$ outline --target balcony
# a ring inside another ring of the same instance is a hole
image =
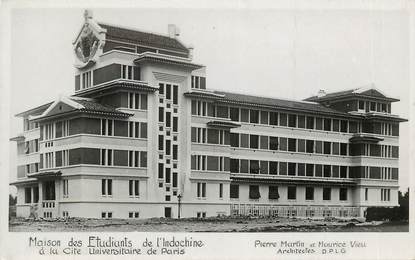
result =
[[[51,209],[55,208],[55,200],[45,200],[43,201],[42,202],[42,208],[47,209]]]

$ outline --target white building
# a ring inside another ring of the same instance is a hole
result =
[[[74,94],[16,115],[24,119],[24,131],[12,140],[18,143],[17,181],[13,182],[18,191],[17,216],[115,218],[179,217],[179,196],[181,217],[200,217],[235,214],[312,217],[363,217],[365,209],[370,206],[398,206],[398,186],[399,122],[407,121],[391,113],[391,102],[399,101],[372,87],[327,94],[322,92],[304,101],[292,101],[208,90],[203,65],[192,63],[192,50],[179,41],[177,27],[169,25],[169,36],[159,35],[97,23],[86,13],[85,22],[73,44],[77,59]]]

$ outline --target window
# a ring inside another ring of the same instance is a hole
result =
[[[166,123],[166,127],[171,127],[171,112],[166,112],[165,123]]]
[[[91,71],[88,71],[81,74],[81,85],[82,89],[88,88],[92,86],[92,75]]]
[[[315,177],[322,177],[323,175],[323,166],[319,164],[315,164]]]
[[[269,174],[277,175],[278,173],[278,162],[274,161],[270,161],[269,164]]]
[[[127,102],[128,104],[128,108],[133,109],[138,109],[147,110],[147,96],[146,94],[142,94],[129,92],[128,94],[128,98]]]
[[[331,120],[332,119],[326,118],[324,120],[324,129],[325,131],[329,131],[333,130],[331,128]]]
[[[270,112],[269,117],[270,115],[270,125],[278,125],[278,113],[276,112]]]
[[[278,190],[278,186],[269,186],[269,190],[268,197],[270,200],[278,200],[280,198]]]
[[[315,129],[318,130],[323,130],[323,119],[318,117],[316,118],[315,119]]]
[[[113,212],[102,212],[101,214],[101,218],[106,219],[111,219],[113,214],[111,213]]]
[[[129,196],[132,197],[138,197],[139,195],[139,180],[129,180]]]
[[[257,110],[250,110],[250,123],[259,123],[259,111]]]
[[[68,186],[68,180],[63,180],[63,197],[66,198],[67,198],[69,193]]]
[[[129,214],[129,218],[139,218],[139,212],[129,212],[128,216]]]
[[[240,116],[241,122],[249,122],[249,110],[247,109],[241,109],[240,111],[241,115]]]
[[[173,85],[173,104],[178,104],[178,87],[177,85]]]
[[[340,166],[340,178],[347,178],[347,166]]]
[[[365,110],[365,102],[360,100],[358,102],[358,109],[361,110]]]
[[[249,135],[247,134],[240,134],[240,147],[247,148],[249,148]]]
[[[233,121],[238,122],[239,120],[239,108],[231,107],[230,108],[230,117],[231,121]]]
[[[314,129],[314,117],[307,116],[306,123],[306,128],[309,129]]]
[[[239,198],[239,185],[235,184],[230,184],[230,198],[237,199]]]
[[[287,199],[290,200],[296,200],[296,187],[294,186],[288,186],[287,189]]]
[[[165,151],[166,155],[170,155],[171,153],[171,140],[165,140]]]
[[[296,163],[288,163],[288,175],[295,176],[296,174]]]
[[[178,132],[178,117],[173,117],[173,132]]]
[[[261,111],[260,114],[260,123],[263,124],[267,125],[269,124],[269,120],[268,113],[267,111]]]
[[[259,161],[257,160],[250,160],[250,173],[253,174],[258,174],[259,172]]]
[[[295,152],[296,152],[296,146],[297,140],[292,138],[289,138],[288,141],[288,151]]]
[[[340,143],[340,155],[344,155],[347,156],[347,143]]]
[[[299,115],[298,118],[298,128],[305,128],[306,123],[305,120],[305,116]]]
[[[167,100],[171,100],[171,86],[170,84],[166,84],[165,86],[166,94],[166,98]]]
[[[112,179],[102,179],[102,195],[105,196],[112,196]]]
[[[306,187],[305,198],[307,200],[314,200],[314,187]]]
[[[330,155],[331,153],[331,142],[324,142],[324,154],[326,154]]]
[[[324,177],[331,177],[331,165],[324,165]]]
[[[25,190],[25,203],[29,203],[33,202],[30,200],[32,200],[31,195],[31,189],[30,187],[26,187]]]
[[[241,159],[240,162],[240,173],[248,173],[249,171],[248,167],[249,161],[244,159]]]
[[[177,172],[173,172],[173,183],[172,184],[174,188],[176,188],[178,184],[178,173]]]
[[[228,111],[228,107],[224,106],[217,106],[217,117],[224,118],[228,118],[229,116]]]
[[[219,198],[222,199],[223,197],[223,183],[220,183],[219,186]]]
[[[331,188],[327,187],[323,187],[323,200],[331,200]]]
[[[279,162],[279,175],[287,175],[287,162]]]
[[[230,133],[230,143],[231,147],[239,147],[239,134],[237,133]]]
[[[260,196],[259,185],[249,185],[249,199],[258,199],[262,196]]]
[[[289,114],[288,117],[288,126],[291,127],[297,127],[297,116],[292,114]]]
[[[300,176],[305,176],[305,164],[303,163],[298,163],[297,166],[297,175]]]
[[[339,193],[339,200],[341,201],[345,201],[349,198],[346,197],[348,197],[348,193],[347,195],[348,191],[347,188],[340,188]]]
[[[239,173],[239,160],[237,159],[230,159],[230,172],[233,173]]]
[[[390,189],[380,189],[381,193],[381,201],[390,201]]]
[[[340,131],[344,133],[347,133],[348,131],[348,121],[344,120],[341,120],[340,123]]]
[[[312,164],[306,164],[306,176],[314,176],[314,165]]]
[[[314,140],[306,140],[306,152],[309,153],[313,153],[314,151]]]
[[[272,150],[278,150],[278,137],[269,137],[269,149]]]
[[[197,198],[206,198],[206,183],[204,183],[198,182],[197,185]]]
[[[254,149],[258,149],[259,137],[258,135],[250,135],[250,148]]]
[[[178,158],[178,145],[175,145],[174,143],[173,148],[173,160],[177,160]]]
[[[365,201],[368,201],[368,188],[365,188]]]
[[[101,160],[100,164],[102,165],[111,166],[113,165],[113,150],[109,149],[102,149],[100,150],[101,154]]]
[[[331,129],[335,132],[339,132],[340,130],[340,121],[337,119],[333,119],[333,129]]]
[[[370,111],[376,111],[376,102],[370,102]]]

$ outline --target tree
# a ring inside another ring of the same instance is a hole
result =
[[[16,205],[17,201],[17,197],[10,194],[9,195],[9,206],[11,206]]]
[[[401,214],[402,219],[408,220],[409,218],[409,187],[406,192],[403,195],[401,191],[399,191],[398,198],[399,207],[400,211],[400,216]]]

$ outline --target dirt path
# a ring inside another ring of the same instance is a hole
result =
[[[288,219],[283,218],[265,219],[233,218],[185,219],[161,219],[163,218],[141,220],[117,219],[106,220],[100,219],[81,219],[77,218],[50,220],[32,220],[15,218],[10,221],[9,226],[10,231],[15,232],[68,232],[85,231],[89,232],[93,231],[98,232],[102,231],[111,232],[129,232],[133,231],[138,232],[320,232],[324,231],[339,232],[354,232],[358,231],[373,232],[384,231],[385,227],[389,231],[408,231],[408,224],[403,223],[391,225],[388,223],[360,223],[356,221],[324,220]]]

